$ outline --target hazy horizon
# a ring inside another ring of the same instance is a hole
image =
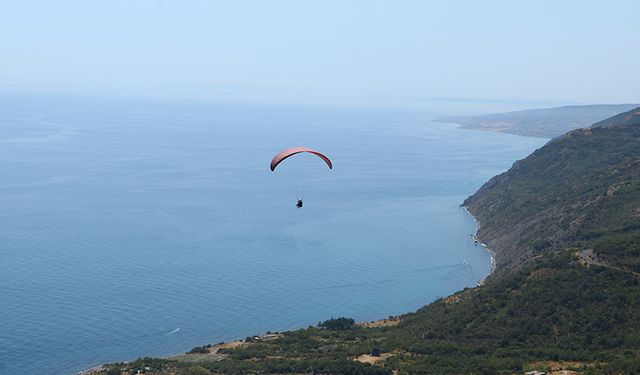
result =
[[[358,105],[418,108],[431,101],[472,100],[515,103],[532,102],[548,105],[639,102],[636,88],[640,83],[636,70],[640,52],[633,47],[640,33],[635,17],[640,11],[640,2],[619,0],[613,5],[593,1],[541,2],[529,3],[460,1],[437,4],[415,1],[387,3],[380,1],[302,3],[293,1],[263,2],[242,1],[231,3],[196,1],[144,1],[60,2],[28,1],[5,4],[0,15],[0,32],[7,37],[0,39],[0,89],[4,91],[146,96],[262,102]]]

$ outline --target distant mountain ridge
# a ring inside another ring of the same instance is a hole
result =
[[[467,129],[501,132],[526,136],[549,138],[553,138],[575,129],[587,127],[595,123],[620,113],[628,111],[639,106],[639,104],[618,104],[614,105],[578,105],[541,109],[535,109],[493,114],[470,116],[456,116],[440,118],[435,121],[456,123]]]

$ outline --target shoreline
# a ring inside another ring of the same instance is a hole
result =
[[[490,256],[491,264],[491,269],[489,274],[484,278],[478,282],[478,286],[483,285],[487,278],[491,276],[496,270],[495,252],[491,249],[484,243],[480,239],[478,236],[478,232],[480,228],[480,223],[478,219],[470,212],[466,206],[462,205],[461,206],[467,214],[473,218],[475,225],[475,231],[472,236],[474,240],[488,252]]]
[[[223,342],[210,346],[208,353],[200,354],[179,353],[155,358],[168,359],[189,358],[189,356],[196,358],[204,356],[218,356],[216,360],[223,360],[227,355],[218,353],[219,349],[243,345],[252,343],[242,339],[233,339],[228,341]],[[489,274],[477,282],[477,284],[474,288],[480,287],[485,284],[486,279],[494,273],[496,267],[495,258],[495,253],[476,236],[480,228],[480,223],[476,217],[470,212],[466,206],[460,205],[468,215],[473,218],[475,225],[475,231],[472,236],[474,240],[486,250],[490,255],[491,269]],[[397,325],[401,320],[401,316],[412,312],[408,312],[401,315],[378,319],[379,320],[356,322],[357,325],[368,328]],[[96,365],[80,371],[76,375],[97,375],[102,373],[104,369],[103,365]],[[279,332],[252,336],[256,340],[272,339],[280,334]],[[460,291],[454,291],[449,297]],[[122,362],[127,363],[135,360],[135,359],[127,361]],[[425,306],[432,302],[426,303]]]
[[[254,344],[256,342],[272,340],[276,339],[282,335],[282,332],[271,332],[258,335],[250,336],[251,342],[244,339],[234,339],[210,345],[202,346],[208,351],[205,353],[183,353],[166,355],[166,356],[150,357],[171,360],[182,360],[186,362],[197,361],[207,357],[216,361],[220,361],[227,357],[228,354],[220,353],[220,349],[225,349]],[[389,326],[394,326],[400,323],[402,315],[397,315],[370,321],[365,321],[357,322],[356,325],[366,328],[375,328]],[[100,364],[77,372],[77,375],[95,375],[102,374],[105,369],[104,364]],[[138,358],[134,359],[115,363],[130,363]]]

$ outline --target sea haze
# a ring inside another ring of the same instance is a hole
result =
[[[304,327],[332,317],[347,316],[362,321],[412,311],[436,298],[475,284],[491,271],[489,254],[473,242],[474,220],[457,206],[486,180],[543,144],[546,140],[459,129],[454,125],[429,121],[450,114],[435,110],[427,113],[237,105],[186,102],[10,96],[0,104],[0,374],[69,374],[93,365],[151,355],[158,356],[187,351],[192,347],[264,332]],[[283,148],[297,145],[320,149],[334,160],[332,172],[319,159],[308,154],[286,160],[273,174],[269,169],[270,158]],[[304,196],[304,209],[295,209],[296,196]]]

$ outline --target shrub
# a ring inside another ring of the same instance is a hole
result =
[[[318,324],[320,328],[332,331],[342,331],[351,329],[354,327],[355,323],[354,319],[350,318],[340,317],[342,318],[332,319],[334,318]]]

